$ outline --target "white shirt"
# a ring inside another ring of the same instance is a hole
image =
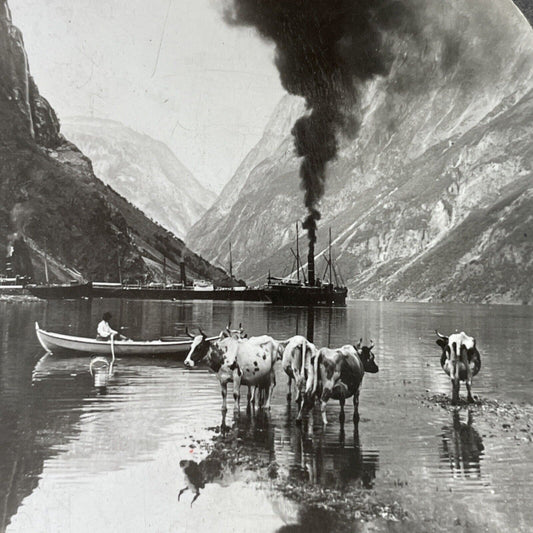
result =
[[[113,330],[109,325],[109,323],[104,320],[102,320],[98,325],[97,330],[97,334],[101,337],[102,337],[106,338],[111,336],[111,334],[117,334],[117,331]]]

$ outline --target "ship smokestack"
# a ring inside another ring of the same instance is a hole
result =
[[[313,241],[309,241],[308,256],[308,279],[310,287],[315,285],[315,274],[314,251],[314,243]]]
[[[183,286],[186,286],[187,282],[185,266],[185,262],[183,260],[180,264],[180,267],[181,281],[183,284]]]

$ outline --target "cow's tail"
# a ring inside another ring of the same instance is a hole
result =
[[[311,393],[313,395],[315,395],[318,387],[319,369],[320,350],[319,352],[319,350],[315,352],[313,360],[313,375]]]
[[[305,370],[306,367],[305,362],[307,347],[307,343],[305,338],[304,337],[301,343],[301,361],[300,374],[300,378],[302,381],[306,379]]]

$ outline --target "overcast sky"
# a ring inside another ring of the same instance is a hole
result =
[[[31,70],[39,88],[61,117],[80,115],[113,119],[167,143],[198,180],[218,191],[259,138],[275,106],[284,93],[273,60],[273,47],[257,37],[253,30],[229,27],[222,19],[218,0],[63,0],[11,0],[10,5],[14,22],[23,32]]]

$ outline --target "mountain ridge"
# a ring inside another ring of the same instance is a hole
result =
[[[319,224],[319,246],[326,247],[328,226],[332,226],[335,239],[334,251],[353,298],[504,302],[531,302],[531,248],[526,242],[513,245],[519,279],[514,283],[501,272],[507,267],[490,257],[502,248],[499,239],[485,243],[481,256],[490,264],[482,269],[487,279],[501,279],[500,283],[485,283],[485,293],[474,273],[449,272],[449,280],[436,268],[423,286],[404,276],[402,284],[394,274],[399,268],[412,273],[420,252],[448,237],[457,244],[470,222],[455,231],[481,203],[489,212],[504,189],[530,172],[533,107],[530,96],[533,85],[533,30],[511,1],[456,4],[448,10],[436,0],[419,1],[422,32],[410,41],[388,36],[397,55],[389,76],[375,79],[360,87],[360,107],[356,110],[362,126],[356,139],[339,138],[340,146],[337,158],[329,165],[326,192],[320,206],[323,217]],[[224,217],[208,211],[189,233],[186,239],[208,257],[223,262],[227,252],[218,242],[231,239],[237,274],[253,283],[264,281],[267,272],[277,273],[291,258],[289,247],[295,242],[294,221],[304,219],[304,212],[298,174],[299,163],[292,148],[292,139],[288,128],[285,138],[271,154],[249,171],[245,185]],[[512,207],[520,213],[530,194],[527,188],[521,190],[521,200]],[[220,229],[210,235],[201,230],[209,225]],[[529,235],[529,217],[525,217],[521,224]],[[454,293],[453,281],[461,280],[462,288]]]
[[[96,175],[149,216],[182,239],[188,230],[214,202],[216,195],[202,186],[179,160],[169,147],[164,143],[113,120],[79,116],[62,118],[62,131],[72,141],[91,159]]]
[[[188,277],[209,278],[220,284],[233,284],[223,269],[217,269],[187,248],[182,241],[160,226],[149,220],[146,216],[94,176],[91,161],[61,134],[59,121],[54,111],[45,98],[41,96],[31,75],[21,32],[13,24],[7,0],[0,0],[0,190],[2,200],[0,207],[0,245],[7,251],[13,242],[24,243],[24,254],[29,253],[37,281],[43,280],[45,256],[55,265],[51,273],[51,281],[69,281],[73,275],[83,279],[117,281],[121,278],[137,281],[163,278],[162,265],[164,256],[167,260],[167,274],[170,279],[179,279],[180,262],[185,262]]]

